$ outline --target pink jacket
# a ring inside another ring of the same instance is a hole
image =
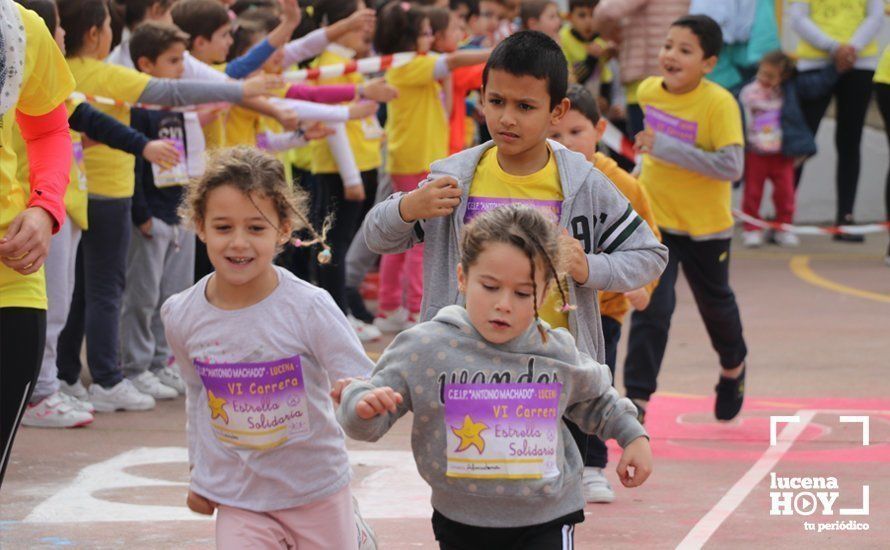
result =
[[[619,52],[620,75],[622,83],[626,84],[659,74],[658,65],[658,53],[665,40],[670,24],[675,20],[688,13],[690,0],[601,0],[595,10],[596,19],[621,24],[622,36]]]

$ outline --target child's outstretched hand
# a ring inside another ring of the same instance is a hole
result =
[[[397,406],[403,402],[403,396],[389,387],[380,387],[366,393],[359,401],[356,405],[356,414],[362,419],[369,420],[379,415],[389,412],[395,413],[397,410]]]
[[[635,138],[634,150],[639,154],[647,154],[651,152],[654,146],[655,136],[655,132],[650,128],[646,128],[646,129],[638,133]]]
[[[381,77],[369,80],[362,85],[361,94],[364,98],[383,103],[391,101],[398,97],[398,90],[385,82],[384,78]]]
[[[187,505],[190,510],[197,513],[205,515],[212,515],[215,509],[218,505],[214,502],[190,490],[189,489],[187,499]]]
[[[263,73],[253,76],[243,81],[243,96],[245,99],[263,95],[267,95],[272,91],[284,87],[284,82],[282,77],[278,75],[268,74]]]
[[[342,379],[338,379],[334,384],[330,393],[332,399],[336,405],[339,405],[341,400],[342,392],[353,380],[353,378],[344,378]]]
[[[638,437],[625,447],[620,461],[616,470],[622,484],[626,487],[630,488],[637,487],[643,484],[652,472],[652,455],[649,440],[645,437]],[[628,470],[631,468],[632,472]]]
[[[409,193],[400,200],[399,211],[402,219],[409,223],[422,219],[430,219],[450,215],[460,203],[462,193],[455,179],[450,177],[440,177]]]

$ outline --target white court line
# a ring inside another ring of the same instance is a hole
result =
[[[787,424],[779,435],[776,446],[769,446],[755,464],[747,471],[706,515],[702,517],[682,541],[677,545],[677,549],[694,549],[701,548],[717,530],[726,519],[733,513],[749,494],[774,467],[793,444],[819,411],[813,410],[801,410],[794,413],[801,418],[800,423]]]

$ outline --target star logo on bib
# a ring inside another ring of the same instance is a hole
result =
[[[455,452],[461,452],[466,450],[472,446],[476,447],[480,455],[484,452],[485,442],[480,433],[490,428],[482,422],[475,423],[469,415],[465,415],[463,425],[459,428],[451,427],[453,433],[460,438],[460,442]]]
[[[208,397],[208,406],[211,412],[211,419],[222,418],[225,423],[229,423],[228,415],[224,407],[227,402],[224,398],[214,396],[213,392],[209,390],[207,391]]]

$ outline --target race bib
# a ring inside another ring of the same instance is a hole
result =
[[[559,403],[561,383],[510,383],[506,384],[445,384],[445,425],[447,452],[447,476],[459,478],[498,479],[536,479],[556,477],[560,473],[557,465],[560,423]]]
[[[307,399],[300,357],[295,357],[264,363],[246,363],[212,364],[195,360],[195,368],[204,385],[211,426],[218,440],[230,446],[258,450],[274,448],[296,437],[308,434],[310,430]]]
[[[497,208],[501,206],[513,204],[523,204],[539,210],[551,221],[558,224],[561,215],[562,207],[562,200],[548,200],[513,198],[495,198],[491,197],[469,196],[467,203],[467,207],[464,219],[464,224],[468,223],[477,216],[483,213]]]
[[[752,131],[751,134],[755,145],[760,151],[767,152],[777,152],[781,150],[781,114],[779,110],[768,110],[754,114],[751,126]]]
[[[695,144],[698,126],[697,122],[687,120],[671,115],[652,106],[645,106],[645,126],[657,132],[668,135],[688,144]]]
[[[78,178],[78,190],[83,191],[87,191],[87,180],[85,168],[83,144],[80,140],[72,142],[73,159],[75,164]]]

